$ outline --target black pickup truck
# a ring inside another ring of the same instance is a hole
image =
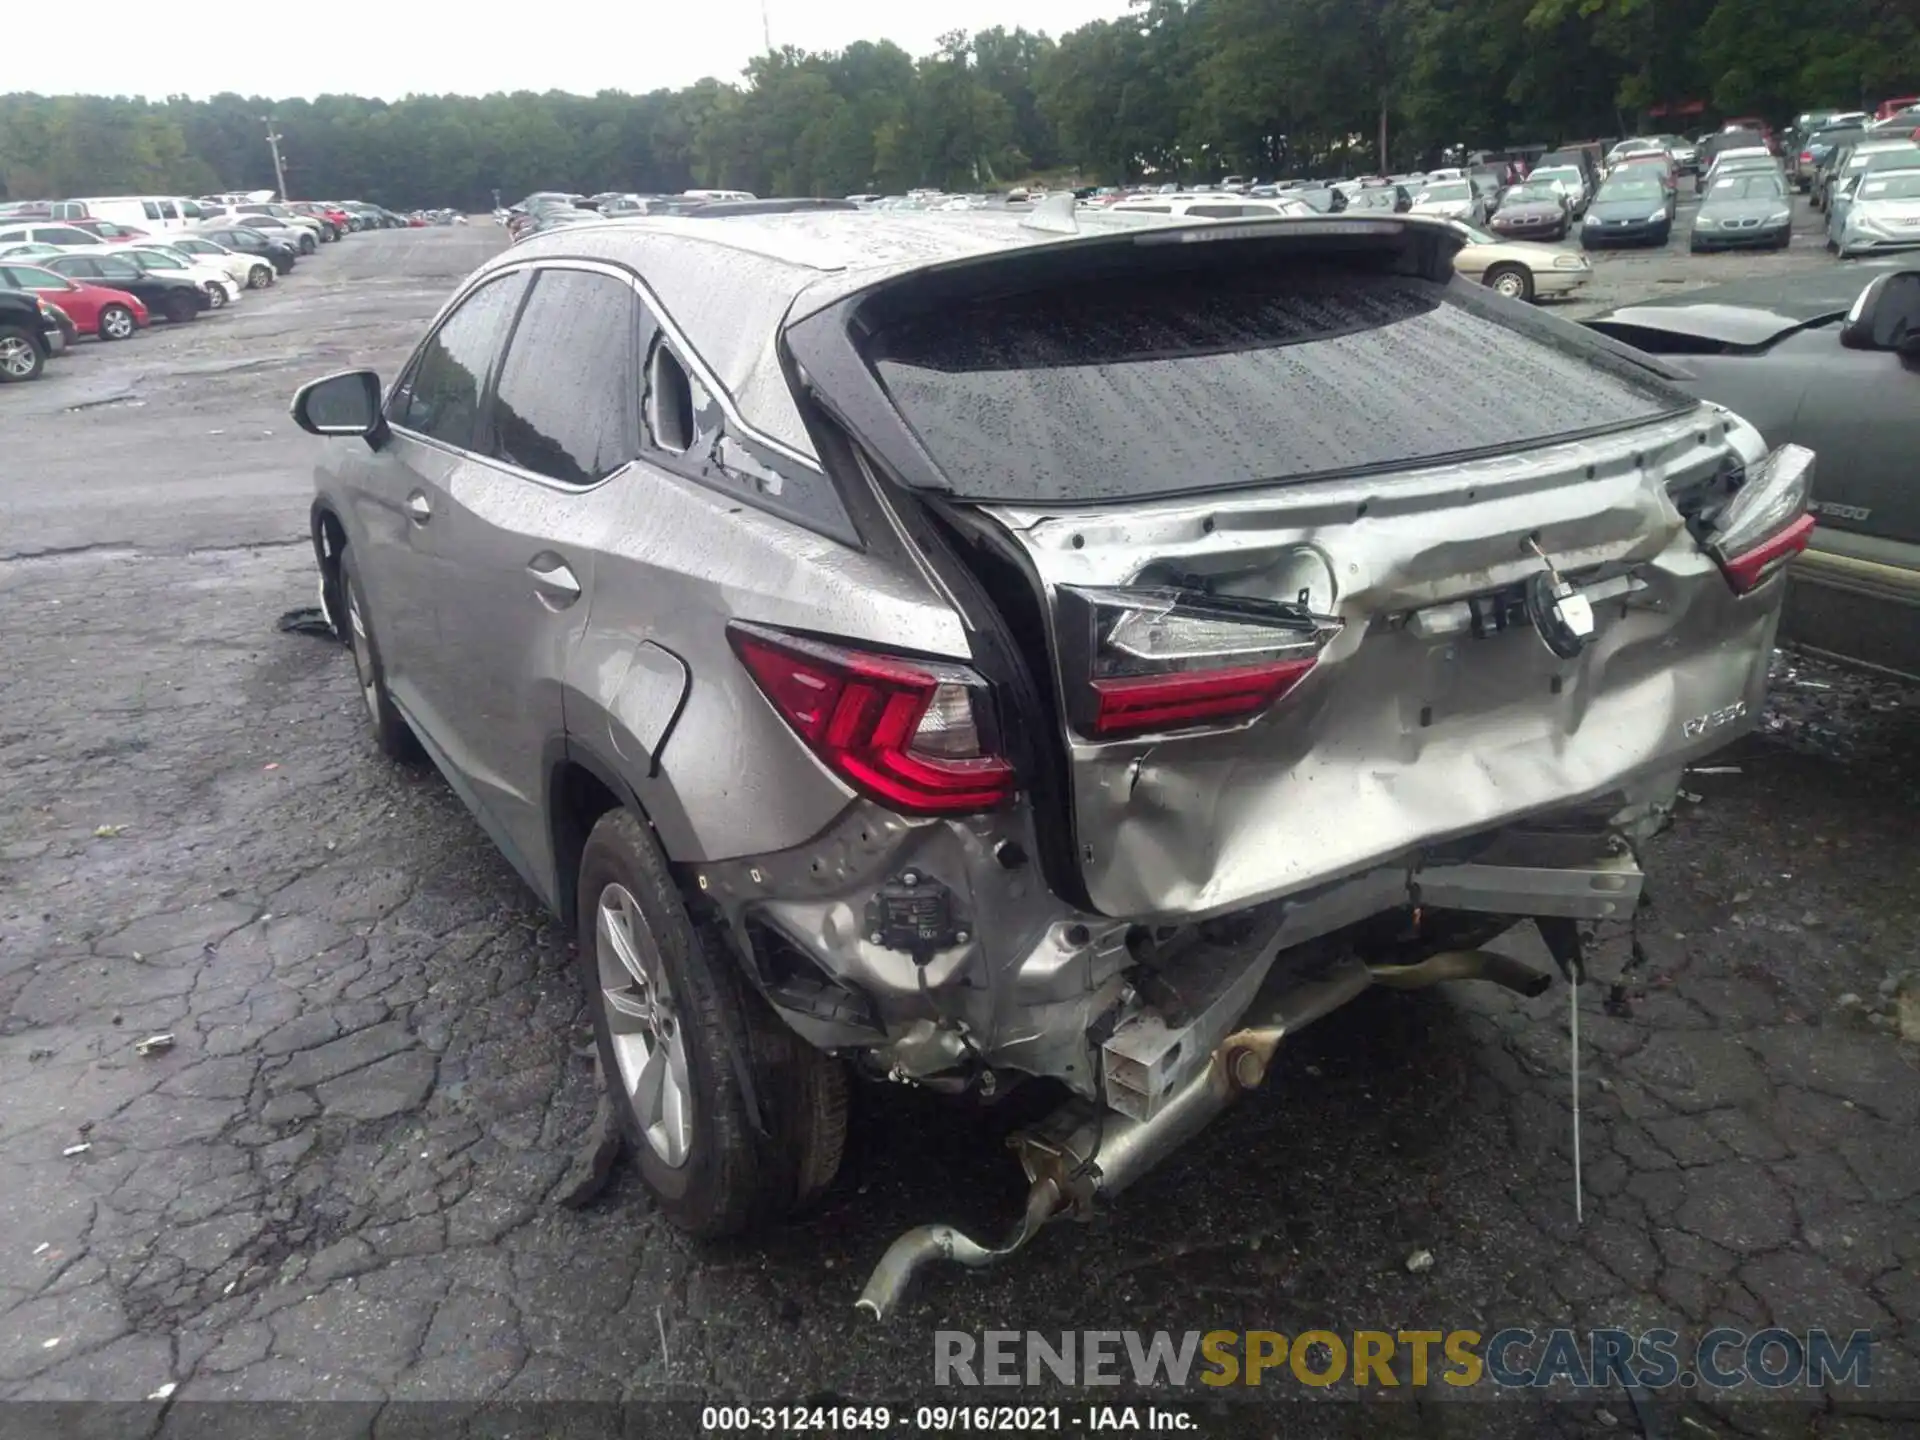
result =
[[[1759,278],[1642,302],[1590,319],[1590,328],[1661,357],[1686,372],[1681,388],[1725,406],[1757,427],[1772,446],[1793,442],[1813,449],[1820,458],[1811,509],[1819,521],[1807,550],[1794,561],[1780,633],[1803,646],[1887,672],[1920,680],[1920,490],[1915,487],[1915,457],[1920,454],[1920,263],[1887,259],[1803,275]]]
[[[11,289],[0,289],[0,383],[38,379],[47,358],[66,349],[67,337],[54,309],[35,295]]]

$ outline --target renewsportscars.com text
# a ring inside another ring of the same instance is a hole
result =
[[[1473,1330],[1306,1331],[1291,1335],[1265,1330],[1232,1331],[935,1332],[933,1355],[936,1386],[1121,1385],[1152,1387],[1299,1385],[1374,1388],[1491,1385],[1504,1388],[1609,1388],[1622,1384],[1650,1389],[1820,1388],[1830,1384],[1871,1385],[1874,1338],[1870,1331],[1712,1330],[1693,1340],[1666,1329],[1531,1330],[1512,1328],[1485,1334]]]

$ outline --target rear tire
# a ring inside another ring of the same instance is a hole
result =
[[[384,671],[369,611],[350,547],[339,551],[340,592],[344,598],[346,639],[355,664],[356,678],[380,753],[389,759],[403,762],[416,760],[421,753],[418,741],[394,704],[385,684]]]
[[[163,312],[170,322],[180,324],[194,320],[199,315],[199,307],[190,297],[179,295],[168,299]]]
[[[775,1221],[826,1188],[837,1169],[845,1137],[846,1086],[839,1062],[811,1048],[785,1027],[748,983],[733,950],[717,925],[694,920],[647,825],[631,812],[615,809],[598,820],[582,852],[578,893],[578,961],[608,1094],[644,1181],[665,1216],[681,1230],[703,1239],[734,1235]],[[767,1134],[755,1127],[752,1101],[758,1100]]]
[[[30,381],[38,378],[44,366],[45,357],[40,343],[36,337],[23,328],[11,326],[0,326],[0,384]]]
[[[266,264],[257,264],[249,267],[247,284],[250,289],[262,289],[271,285],[275,277],[274,267]]]
[[[129,339],[135,333],[137,326],[132,311],[123,305],[111,304],[102,308],[98,318],[97,334],[102,342]]]

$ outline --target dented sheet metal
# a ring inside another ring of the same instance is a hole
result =
[[[1466,835],[1664,776],[1726,742],[1735,728],[1694,726],[1700,716],[1759,713],[1778,607],[1736,597],[1689,532],[1668,487],[1761,456],[1759,436],[1724,412],[1707,408],[1628,433],[1386,477],[1308,483],[1253,494],[1095,511],[1000,507],[988,511],[1023,549],[1049,595],[1055,657],[1072,648],[1059,633],[1058,587],[1154,585],[1177,575],[1221,594],[1292,598],[1275,577],[1304,548],[1324,557],[1333,582],[1332,613],[1346,623],[1310,674],[1272,710],[1236,730],[1101,744],[1067,731],[1077,841],[1088,895],[1102,914],[1185,918],[1230,911],[1365,867],[1408,846]],[[1630,573],[1643,586],[1597,606],[1593,638],[1577,659],[1561,660],[1525,627],[1491,635],[1422,635],[1405,621],[1411,612],[1511,586],[1542,570],[1544,553],[1563,574]]]

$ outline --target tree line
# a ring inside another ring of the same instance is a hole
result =
[[[1037,175],[1073,175],[1090,182],[1350,173],[1418,165],[1451,145],[1491,147],[1704,126],[1719,116],[1759,114],[1779,119],[1815,105],[1854,108],[1920,89],[1920,5],[1914,0],[1131,0],[1127,13],[1053,38],[1018,28],[947,34],[933,54],[915,58],[886,40],[819,53],[784,48],[753,58],[736,84],[708,78],[678,91],[411,96],[393,103],[345,95],[277,101],[226,93],[207,99],[0,95],[0,198],[274,188],[266,120],[279,129],[292,195],[474,210],[539,189],[668,193],[700,185],[796,196],[990,187]]]

